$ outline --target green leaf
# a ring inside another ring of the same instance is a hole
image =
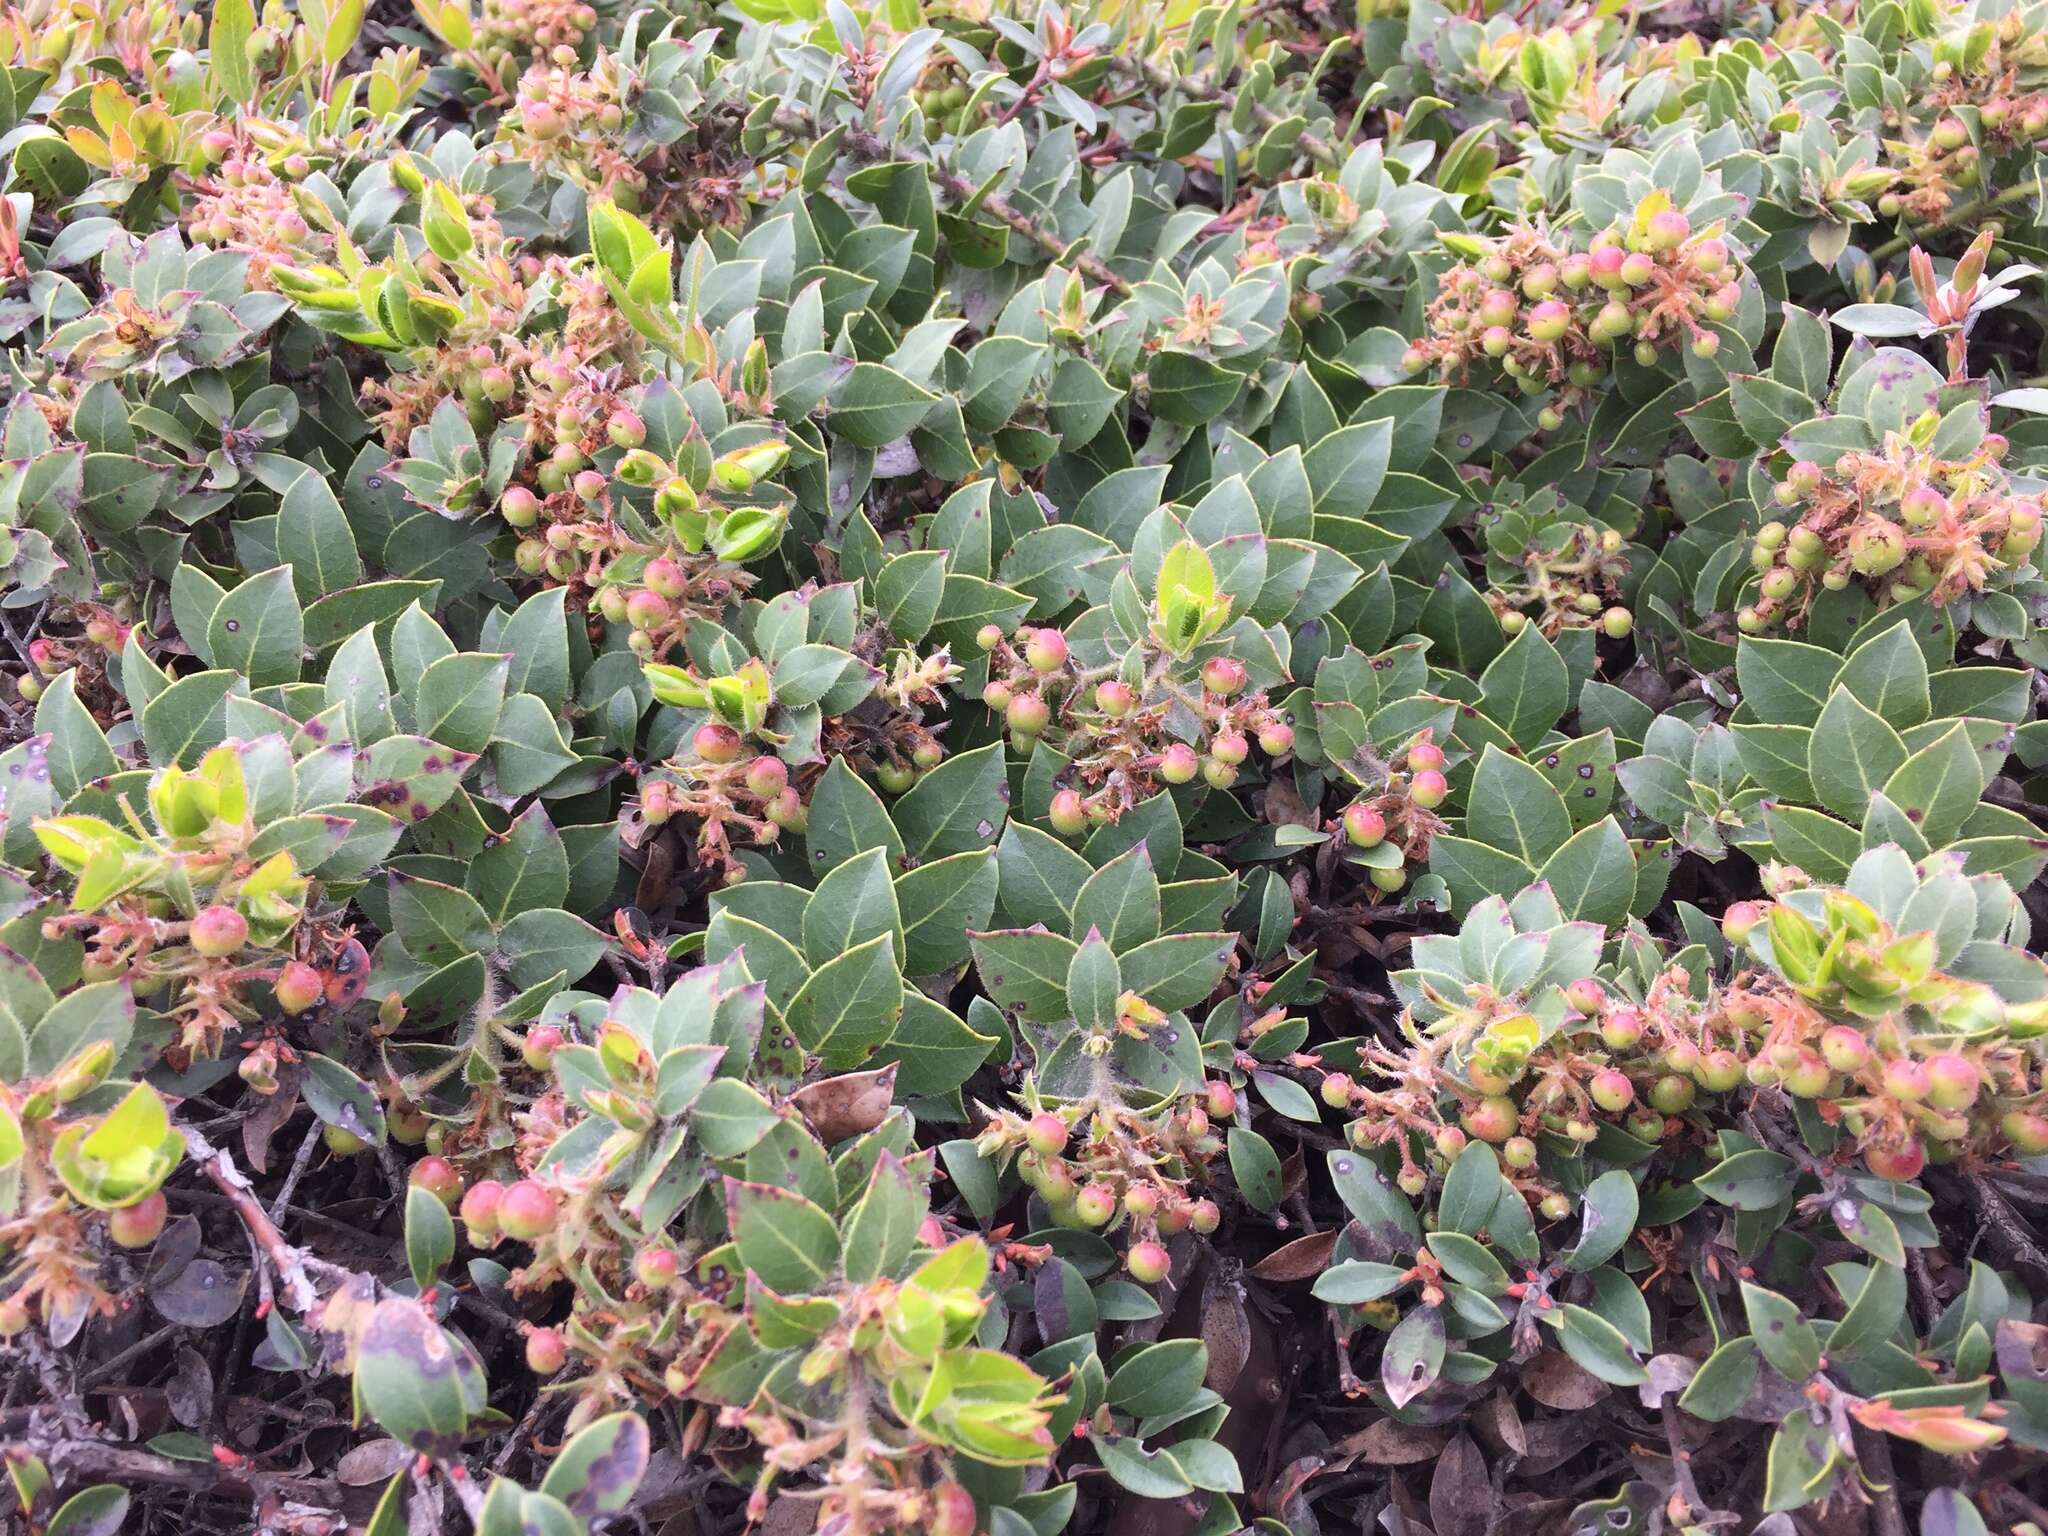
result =
[[[1955,838],[1978,802],[1984,786],[1976,751],[1965,726],[1960,723],[1905,759],[1885,781],[1882,792],[1917,826],[1932,847],[1941,847]]]
[[[1813,725],[1825,703],[1841,662],[1835,653],[1821,647],[1796,641],[1744,637],[1737,647],[1736,673],[1745,706],[1760,721],[1772,724]]]
[[[1767,1149],[1753,1147],[1733,1154],[1695,1180],[1695,1186],[1710,1199],[1739,1211],[1765,1211],[1774,1208],[1790,1194],[1796,1180],[1796,1167],[1789,1158]]]
[[[304,646],[304,624],[290,566],[279,566],[247,579],[223,597],[207,623],[207,645],[214,665],[243,673],[253,688],[295,682],[300,677]]]
[[[1402,1266],[1368,1261],[1348,1261],[1334,1265],[1318,1276],[1311,1290],[1316,1298],[1332,1305],[1360,1305],[1391,1294],[1411,1282],[1410,1270]]]
[[[1678,1401],[1678,1406],[1687,1413],[1706,1422],[1720,1422],[1733,1416],[1747,1399],[1759,1376],[1761,1362],[1753,1340],[1744,1335],[1726,1341],[1715,1350],[1693,1376]]]
[[[1174,1339],[1142,1346],[1128,1354],[1109,1377],[1105,1400],[1111,1406],[1140,1420],[1176,1412],[1202,1388],[1209,1364],[1209,1348],[1199,1339]]]
[[[802,985],[786,1011],[787,1023],[800,1044],[833,1069],[865,1064],[891,1035],[903,1009],[903,984],[895,956],[894,936],[881,934],[820,965]]]
[[[1539,866],[1572,837],[1571,820],[1561,798],[1539,770],[1489,743],[1483,752],[1469,793],[1465,835],[1515,858],[1532,868]]]
[[[1836,679],[1836,687],[1845,688],[1895,729],[1903,730],[1926,721],[1930,712],[1930,683],[1927,659],[1914,638],[1910,624],[1891,624],[1851,652]]]
[[[1161,915],[1159,884],[1146,847],[1142,844],[1112,859],[1088,876],[1074,900],[1072,930],[1082,933],[1098,928],[1112,950],[1120,954],[1158,937]]]
[[[1121,954],[1123,985],[1167,1013],[1195,1007],[1209,997],[1227,969],[1233,948],[1233,936],[1225,933],[1167,935]]]
[[[812,792],[805,843],[813,875],[821,875],[870,847],[883,849],[893,867],[901,862],[905,845],[891,816],[879,798],[842,757],[834,757]]]
[[[1052,1022],[1067,1016],[1065,984],[1077,946],[1072,940],[1038,927],[968,934],[978,977],[991,998],[1002,1008],[1014,1010],[1026,1022]]]
[[[509,656],[477,653],[460,653],[440,658],[429,665],[421,675],[412,698],[417,733],[461,752],[480,753],[492,740],[503,706],[510,665]]]
[[[895,887],[883,849],[869,849],[826,873],[805,906],[801,926],[805,960],[814,968],[876,937],[887,935],[899,949],[903,942],[903,926]]]
[[[472,859],[466,881],[467,888],[477,899],[488,923],[500,926],[517,914],[533,909],[559,907],[569,893],[570,875],[567,848],[542,806],[536,802],[516,818],[504,834],[492,840]]]
[[[923,420],[938,397],[882,364],[861,361],[830,391],[827,424],[834,435],[860,447],[874,449],[902,437]]]
[[[34,730],[49,737],[46,752],[50,783],[60,802],[68,801],[91,781],[116,772],[121,767],[103,731],[76,695],[77,671],[69,669],[45,686],[42,698],[36,703]]]
[[[208,38],[209,67],[216,93],[235,105],[249,105],[254,93],[255,73],[246,53],[248,41],[255,29],[256,17],[251,0],[220,0],[214,7]]]
[[[878,1156],[866,1191],[844,1222],[842,1269],[850,1283],[861,1284],[894,1273],[914,1249],[929,1206],[928,1190],[922,1179],[914,1178],[894,1154],[884,1149]]]
[[[1634,1181],[1626,1171],[1612,1170],[1597,1177],[1581,1196],[1581,1238],[1566,1260],[1567,1270],[1584,1273],[1603,1264],[1620,1251],[1634,1231],[1640,1200]]]
[[[1535,748],[1569,706],[1569,676],[1564,662],[1536,624],[1526,625],[1486,669],[1480,679],[1480,707],[1525,752]]]
[[[1094,870],[1087,859],[1049,834],[1020,820],[1012,820],[1007,826],[996,851],[1000,897],[1005,910],[1013,914],[1026,914],[1063,932],[1072,932],[1073,904]]]
[[[294,588],[301,603],[308,604],[361,582],[364,572],[353,529],[325,478],[310,468],[290,485],[279,502],[276,534],[278,554],[291,568]]]
[[[1242,377],[1197,354],[1168,348],[1153,354],[1146,371],[1149,404],[1153,416],[1162,421],[1182,426],[1198,426],[1224,413],[1235,399],[1242,385]]]
[[[770,1289],[787,1297],[818,1291],[838,1267],[841,1241],[839,1230],[829,1214],[799,1194],[771,1186],[728,1178],[725,1183],[728,1218],[742,1264]]]
[[[474,1366],[421,1302],[409,1297],[388,1294],[374,1309],[360,1339],[354,1380],[364,1408],[386,1432],[415,1452],[447,1459],[458,1454],[470,1417],[463,1373]]]
[[[1246,1200],[1257,1209],[1268,1211],[1277,1210],[1284,1191],[1282,1167],[1277,1153],[1262,1135],[1245,1127],[1231,1126],[1226,1137],[1227,1153],[1233,1177]]]
[[[1446,1350],[1446,1334],[1439,1307],[1421,1306],[1409,1310],[1390,1332],[1382,1351],[1381,1384],[1396,1409],[1404,1407],[1436,1382],[1443,1367]]]
[[[1066,987],[1067,1007],[1077,1025],[1089,1031],[1106,1032],[1116,1028],[1117,1002],[1121,988],[1121,974],[1116,957],[1098,931],[1089,929],[1069,964]]]
[[[1760,1352],[1777,1372],[1796,1385],[1804,1382],[1819,1369],[1820,1348],[1813,1326],[1802,1317],[1798,1306],[1783,1295],[1744,1280],[1740,1288],[1750,1331]]]
[[[1313,511],[1319,515],[1366,519],[1374,509],[1390,465],[1394,432],[1393,420],[1384,418],[1348,425],[1321,438],[1304,452],[1304,465],[1313,497]]]
[[[938,549],[895,555],[885,563],[875,581],[875,605],[878,615],[897,637],[910,643],[923,639],[936,619],[944,588],[946,553]]]
[[[1846,686],[1836,686],[1814,725],[1808,749],[1807,774],[1819,803],[1855,824],[1864,820],[1872,794],[1880,791],[1908,756],[1904,742],[1885,719],[1861,702]],[[1907,648],[1917,659],[1919,652],[1907,638]],[[1886,633],[1900,633],[1900,627]]]
[[[1538,878],[1547,883],[1567,918],[1613,925],[1627,917],[1635,889],[1637,860],[1617,822],[1611,815],[1571,836],[1539,869]]]
[[[646,1423],[636,1413],[620,1412],[599,1419],[580,1430],[550,1463],[539,1492],[559,1500],[581,1523],[626,1511],[650,1463],[651,1439]]]
[[[909,871],[896,882],[896,897],[903,924],[903,969],[908,976],[930,976],[966,963],[970,954],[968,931],[985,927],[991,919],[998,887],[998,863],[994,850],[955,855]]]
[[[416,1286],[423,1291],[433,1285],[453,1257],[455,1250],[455,1227],[448,1210],[439,1197],[416,1183],[408,1186],[404,1220],[404,1243],[409,1270]]]
[[[1003,745],[1000,741],[952,757],[921,777],[895,804],[894,822],[903,839],[903,856],[918,864],[956,854],[996,846],[1007,820],[1008,783],[1004,768]]]
[[[130,1495],[126,1490],[112,1484],[103,1484],[82,1490],[63,1503],[43,1528],[44,1536],[117,1536],[124,1526],[130,1506]]]
[[[1558,1308],[1555,1314],[1563,1348],[1571,1359],[1596,1378],[1617,1386],[1636,1386],[1647,1380],[1647,1372],[1635,1357],[1624,1334],[1605,1318],[1583,1306],[1568,1303]]]

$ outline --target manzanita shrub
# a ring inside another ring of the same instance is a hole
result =
[[[47,1536],[182,1532],[961,1536],[1748,1532],[1947,1536],[2048,1527],[2047,585],[2037,564],[2048,483],[2048,11],[2011,0],[1868,0],[1744,6],[992,0],[376,0],[16,0],[0,21],[0,1447],[10,1528]]]

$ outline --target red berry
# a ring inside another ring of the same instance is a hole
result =
[[[1126,1267],[1132,1278],[1141,1284],[1150,1285],[1164,1282],[1171,1270],[1170,1256],[1162,1244],[1150,1240],[1135,1244],[1128,1252],[1125,1259]]]
[[[449,1206],[455,1206],[463,1194],[464,1183],[459,1171],[445,1158],[438,1156],[426,1156],[414,1165],[409,1176],[411,1183],[427,1190]]]
[[[1082,832],[1088,824],[1087,810],[1079,792],[1070,788],[1060,790],[1053,795],[1049,808],[1048,818],[1054,830],[1064,836],[1072,837]]]
[[[1861,1031],[1845,1025],[1834,1025],[1824,1031],[1819,1042],[1819,1052],[1827,1067],[1834,1071],[1849,1074],[1860,1071],[1870,1060],[1869,1045]]]
[[[1609,1049],[1619,1051],[1631,1048],[1639,1042],[1644,1031],[1644,1022],[1640,1013],[1630,1007],[1610,1011],[1602,1020],[1600,1028],[1603,1042]]]
[[[1380,812],[1360,801],[1346,808],[1343,819],[1345,833],[1349,841],[1359,848],[1371,848],[1383,842],[1387,832],[1386,820]]]
[[[2038,1156],[2048,1152],[2048,1115],[2029,1110],[2013,1110],[2000,1117],[2000,1128],[2005,1137],[2022,1156]]]
[[[1233,1117],[1237,1101],[1236,1092],[1230,1083],[1219,1080],[1210,1080],[1205,1091],[1205,1107],[1212,1119],[1226,1120]]]
[[[537,1071],[547,1070],[555,1053],[564,1043],[564,1035],[559,1027],[547,1024],[536,1024],[528,1029],[522,1044],[521,1055],[526,1065]]]
[[[713,721],[699,726],[693,735],[692,746],[698,758],[708,763],[723,765],[736,761],[741,751],[742,739],[738,731],[723,722]]]
[[[1884,1093],[1905,1102],[1918,1102],[1926,1098],[1931,1087],[1926,1069],[1919,1063],[1909,1058],[1897,1058],[1886,1063],[1882,1077]]]
[[[229,906],[215,905],[201,910],[192,921],[189,935],[192,948],[202,956],[218,958],[234,954],[248,939],[248,922],[238,911]]]
[[[1464,1114],[1465,1129],[1473,1136],[1483,1141],[1500,1143],[1515,1133],[1519,1123],[1519,1116],[1513,1102],[1503,1096],[1495,1095],[1486,1098]]]
[[[1074,1214],[1087,1226],[1100,1226],[1108,1222],[1115,1213],[1117,1202],[1114,1192],[1105,1184],[1090,1184],[1080,1190],[1075,1199]]]
[[[657,557],[649,562],[643,573],[643,581],[649,590],[666,599],[680,599],[687,588],[687,577],[681,566],[667,557]]]
[[[545,1376],[555,1374],[567,1363],[567,1345],[559,1332],[550,1328],[536,1328],[527,1337],[525,1354],[528,1367],[536,1374]]]
[[[1942,1053],[1931,1058],[1926,1065],[1929,1078],[1929,1100],[1936,1108],[1948,1111],[1959,1111],[1970,1107],[1975,1101],[1981,1088],[1981,1075],[1976,1065],[1966,1058],[1954,1053]]]
[[[1050,720],[1050,711],[1046,701],[1034,694],[1020,694],[1010,700],[1005,713],[1006,722],[1012,731],[1020,736],[1035,736],[1045,729]]]
[[[1634,1085],[1624,1072],[1609,1067],[1596,1074],[1590,1083],[1589,1092],[1595,1103],[1602,1109],[1610,1113],[1618,1113],[1627,1108],[1634,1098]]]
[[[1042,628],[1033,632],[1025,644],[1025,660],[1035,672],[1050,673],[1060,670],[1068,659],[1069,647],[1065,636],[1058,629]]]
[[[1059,1116],[1049,1111],[1041,1111],[1028,1121],[1025,1132],[1025,1141],[1031,1150],[1043,1156],[1052,1156],[1063,1150],[1068,1138],[1068,1127]]]
[[[1098,684],[1094,694],[1095,706],[1112,719],[1121,718],[1128,714],[1136,703],[1136,693],[1128,684],[1112,679]]]
[[[972,1495],[959,1482],[945,1481],[933,1488],[930,1494],[931,1512],[927,1529],[930,1536],[974,1536],[978,1528],[978,1516]]]
[[[500,1227],[509,1237],[528,1243],[542,1236],[552,1228],[558,1216],[558,1203],[551,1190],[531,1179],[523,1179],[507,1188],[500,1200],[498,1214]]]
[[[1606,1003],[1606,994],[1598,982],[1589,978],[1582,978],[1571,983],[1566,989],[1566,998],[1569,1005],[1577,1011],[1590,1017],[1600,1014]]]
[[[1215,657],[1204,663],[1200,673],[1203,684],[1208,691],[1224,697],[1230,697],[1243,689],[1248,681],[1248,672],[1242,663],[1231,657]]]
[[[160,1189],[131,1205],[108,1212],[108,1233],[116,1244],[127,1249],[137,1249],[151,1244],[163,1230],[168,1216],[168,1202]]]
[[[643,589],[634,593],[627,599],[626,612],[627,621],[634,629],[649,630],[667,622],[672,615],[669,601],[654,591]]]
[[[1242,732],[1228,731],[1215,736],[1210,745],[1210,755],[1214,760],[1233,767],[1245,762],[1249,754],[1249,744]]]
[[[294,960],[284,966],[273,986],[274,995],[281,1010],[288,1015],[297,1015],[313,1007],[321,1001],[324,995],[325,982],[320,972],[310,964]]]
[[[1268,757],[1278,757],[1291,750],[1294,740],[1293,728],[1283,721],[1274,720],[1260,727],[1257,736],[1259,747]]]
[[[1161,779],[1170,784],[1184,784],[1190,782],[1200,770],[1200,761],[1191,747],[1184,743],[1175,742],[1161,754],[1158,772]]]
[[[1407,754],[1407,765],[1412,772],[1443,769],[1445,760],[1442,749],[1430,741],[1420,741],[1411,746]]]
[[[1652,1084],[1649,1095],[1650,1105],[1664,1116],[1680,1114],[1691,1106],[1696,1094],[1696,1086],[1690,1078],[1674,1074],[1665,1074]]]
[[[1425,769],[1414,774],[1410,782],[1409,796],[1412,803],[1424,809],[1433,809],[1442,804],[1447,795],[1448,786],[1443,774],[1433,769]]]
[[[498,1180],[485,1179],[471,1186],[462,1195],[459,1211],[472,1243],[480,1247],[491,1247],[499,1238],[498,1210],[505,1188]]]
[[[1880,1178],[1897,1182],[1908,1181],[1918,1176],[1926,1161],[1924,1149],[1918,1141],[1910,1141],[1898,1146],[1871,1146],[1864,1150],[1865,1163],[1873,1174]]]
[[[640,1282],[650,1290],[657,1291],[665,1289],[674,1282],[680,1271],[680,1259],[673,1249],[662,1247],[648,1247],[641,1250],[635,1258],[635,1273]]]

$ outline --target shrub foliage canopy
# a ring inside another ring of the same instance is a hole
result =
[[[0,1352],[9,1505],[37,1536],[146,1532],[1046,1536],[1755,1532],[1957,1536],[2048,1520],[2048,1169],[2045,634],[2047,29],[2039,6],[1996,0],[1838,0],[1819,6],[1280,0],[735,0],[635,10],[582,0],[20,0],[0,13]]]

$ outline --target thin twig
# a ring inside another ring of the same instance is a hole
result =
[[[308,1271],[308,1256],[288,1243],[256,1196],[252,1186],[227,1153],[212,1146],[198,1131],[188,1128],[183,1132],[188,1152],[239,1215],[260,1253],[267,1259],[283,1287],[287,1304],[297,1313],[306,1313],[318,1303],[318,1295]]]
[[[31,1436],[18,1443],[43,1460],[56,1480],[95,1479],[161,1485],[199,1493],[237,1493],[261,1500],[280,1500],[316,1509],[338,1511],[342,1502],[340,1486],[331,1480],[265,1472],[243,1464],[174,1460],[135,1448],[91,1439],[75,1438],[40,1440]]]

